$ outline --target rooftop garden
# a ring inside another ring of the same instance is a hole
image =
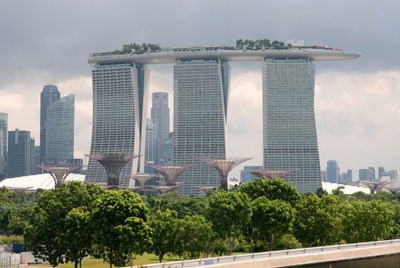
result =
[[[291,44],[276,40],[272,41],[268,39],[251,40],[247,39],[240,39],[236,41],[235,46],[208,46],[186,47],[160,48],[162,47],[158,44],[146,43],[141,44],[133,43],[123,45],[122,49],[109,52],[93,53],[92,56],[122,55],[127,54],[139,54],[159,52],[163,51],[168,52],[176,52],[199,51],[204,51],[227,50],[262,50],[267,49],[280,50],[296,48],[299,49],[318,49],[337,50],[341,51],[341,49],[337,49],[323,46],[294,46]]]

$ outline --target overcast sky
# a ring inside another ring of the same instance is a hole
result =
[[[395,0],[339,0],[333,1],[303,0],[257,1],[209,0],[151,1],[51,0],[45,1],[1,0],[0,6],[0,111],[9,113],[9,129],[17,128],[30,131],[39,143],[39,94],[45,84],[56,84],[63,96],[72,93],[76,93],[76,120],[75,149],[77,158],[89,152],[92,108],[91,69],[87,63],[88,53],[118,49],[125,43],[157,43],[163,46],[208,45],[234,44],[237,39],[269,39],[285,41],[291,39],[302,39],[307,44],[325,45],[363,53],[361,58],[349,61],[316,63],[316,86],[315,103],[321,164],[321,168],[325,169],[327,160],[336,159],[342,170],[352,168],[354,174],[358,174],[357,168],[382,165],[388,169],[400,168],[400,52],[399,17],[400,2]],[[262,165],[261,63],[232,63],[228,124],[228,156],[243,156],[254,157],[247,164]],[[150,93],[156,91],[167,91],[172,94],[172,65],[151,66]]]

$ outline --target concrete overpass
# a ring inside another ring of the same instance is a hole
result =
[[[258,268],[287,267],[337,267],[334,264],[350,262],[357,265],[351,267],[375,267],[374,264],[371,266],[368,263],[377,263],[382,267],[398,267],[400,262],[397,255],[400,254],[400,239],[395,240],[390,240],[360,243],[297,249],[265,252],[249,254],[219,257],[183,261],[148,265],[145,267],[152,268],[158,268],[205,267],[224,267],[243,268],[247,267]],[[345,265],[339,267],[349,267]],[[360,265],[356,264],[360,261]],[[331,266],[323,266],[325,265],[333,265]]]

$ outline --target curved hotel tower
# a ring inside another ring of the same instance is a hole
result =
[[[198,164],[185,172],[180,179],[185,182],[180,189],[182,194],[201,194],[199,187],[220,186],[220,178],[216,170],[205,163],[198,161],[199,158],[218,159],[226,159],[226,126],[229,80],[229,61],[263,61],[263,123],[264,169],[300,169],[286,178],[302,192],[314,192],[321,187],[320,167],[314,111],[314,60],[345,60],[359,57],[360,53],[351,53],[324,47],[287,47],[283,49],[264,49],[249,50],[226,47],[197,47],[160,49],[138,53],[121,51],[91,54],[88,61],[93,67],[93,127],[91,149],[91,154],[111,152],[121,152],[133,154],[143,154],[145,129],[148,72],[144,66],[150,64],[174,63],[174,116],[173,165]],[[105,182],[106,176],[102,167],[90,160],[86,180]],[[143,160],[126,166],[122,173],[133,174],[143,171]],[[128,181],[122,181],[121,184],[126,186]]]

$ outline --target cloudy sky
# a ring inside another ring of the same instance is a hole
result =
[[[321,168],[325,169],[328,158],[337,160],[342,170],[382,165],[388,169],[400,168],[400,52],[399,17],[400,2],[396,0],[339,0],[333,1],[301,0],[260,1],[206,0],[133,1],[121,0],[71,0],[47,1],[1,0],[0,6],[0,111],[9,113],[9,129],[30,130],[39,144],[39,94],[45,84],[56,84],[63,95],[76,93],[76,158],[89,151],[92,112],[91,69],[87,63],[88,53],[118,49],[125,43],[157,42],[162,46],[210,45],[234,44],[237,39],[269,39],[285,41],[291,39],[302,39],[307,44],[325,45],[363,53],[361,58],[349,61],[316,63],[316,83],[315,104],[321,163]],[[228,155],[254,157],[248,164],[262,165],[261,68],[261,63],[232,63],[228,124]],[[150,66],[151,72],[150,92],[167,91],[172,94],[172,65]]]

